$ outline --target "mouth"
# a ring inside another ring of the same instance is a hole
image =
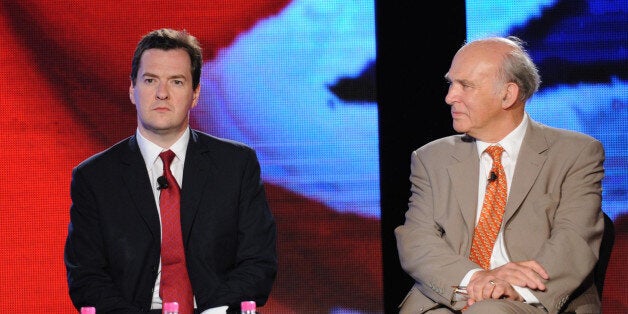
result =
[[[157,111],[171,111],[170,106],[167,105],[162,103],[163,104],[157,104],[153,105],[153,106],[152,110]]]
[[[462,112],[454,111],[452,109],[451,113],[452,117],[456,118],[454,117],[465,115]]]

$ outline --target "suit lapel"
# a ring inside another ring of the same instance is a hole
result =
[[[550,147],[539,124],[530,119],[527,131],[521,146],[519,154],[517,158],[517,164],[515,169],[504,216],[504,221],[508,221],[512,217],[526,197],[540,173],[547,157],[544,153]]]
[[[123,180],[129,191],[134,202],[135,207],[146,223],[150,231],[156,239],[160,239],[160,224],[154,197],[145,164],[138,146],[134,135],[129,140],[127,145],[128,149],[123,151],[120,160]]]
[[[181,200],[181,219],[184,244],[187,244],[195,216],[199,208],[200,201],[202,196],[211,191],[203,191],[206,185],[207,178],[209,178],[213,168],[216,163],[212,161],[213,156],[210,148],[199,140],[199,135],[193,130],[190,131],[190,138],[186,154],[186,158],[184,167],[182,197]]]
[[[479,170],[479,160],[475,141],[471,140],[457,141],[453,152],[451,156],[456,162],[447,167],[448,174],[452,183],[452,189],[461,211],[462,216],[466,223],[469,234],[472,234],[475,224],[477,201],[478,180]]]

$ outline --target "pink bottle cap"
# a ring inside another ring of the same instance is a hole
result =
[[[241,310],[244,311],[255,311],[256,309],[256,302],[254,301],[242,301],[241,304]]]
[[[179,306],[177,302],[165,302],[163,306],[163,311],[166,312],[178,312],[179,310]]]
[[[83,314],[95,314],[96,312],[95,307],[82,307],[80,313]]]

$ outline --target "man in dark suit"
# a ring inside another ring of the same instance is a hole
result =
[[[176,154],[169,169],[180,188],[180,224],[186,267],[193,294],[195,313],[208,312],[216,313],[237,311],[241,301],[253,300],[259,305],[265,304],[276,276],[277,266],[275,222],[268,205],[260,174],[260,168],[255,151],[241,143],[217,138],[189,128],[189,112],[199,102],[202,53],[198,40],[184,31],[162,29],[147,33],[138,44],[133,58],[129,96],[137,111],[137,131],[134,135],[89,158],[77,166],[72,172],[70,221],[65,253],[70,298],[77,309],[83,306],[95,306],[98,313],[161,312],[160,282],[162,273],[160,207],[159,194],[163,192],[163,183],[157,180],[165,173],[159,153],[170,150]]]
[[[446,77],[450,85],[445,101],[450,105],[454,129],[460,134],[433,141],[414,151],[411,157],[411,194],[405,222],[395,230],[401,266],[416,282],[400,306],[401,313],[458,313],[465,308],[465,313],[600,313],[600,300],[593,279],[593,270],[597,260],[604,227],[601,203],[604,151],[600,141],[583,134],[549,127],[533,121],[525,111],[525,103],[538,89],[540,82],[539,72],[517,37],[491,37],[467,43],[456,53]],[[485,252],[484,262],[478,262],[471,253],[479,234],[479,221],[484,215],[483,203],[486,187],[503,179],[507,196],[495,241]],[[498,146],[505,151],[501,154],[502,176],[492,172],[493,160],[484,150],[490,146]]]

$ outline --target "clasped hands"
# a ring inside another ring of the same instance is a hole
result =
[[[546,288],[544,282],[549,280],[549,276],[544,268],[537,261],[524,261],[522,262],[510,262],[495,269],[479,271],[472,276],[466,288],[466,293],[468,297],[467,304],[469,306],[478,301],[486,299],[508,299],[518,301],[525,301],[513,286],[525,287],[534,290],[544,291]],[[459,288],[457,292],[464,291]]]

